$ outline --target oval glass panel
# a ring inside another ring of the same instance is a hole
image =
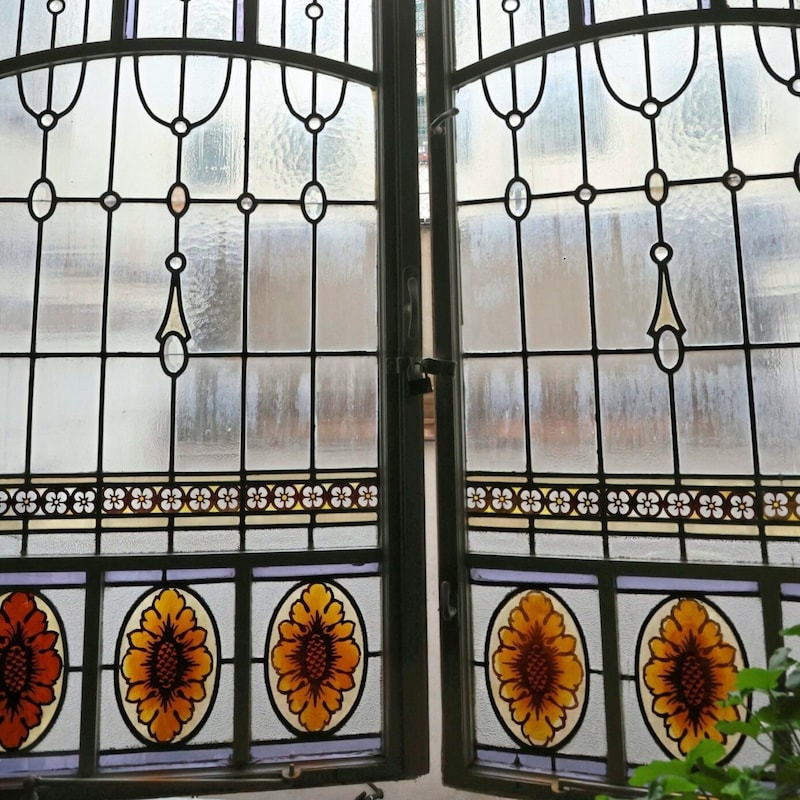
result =
[[[188,207],[190,201],[188,189],[186,186],[180,183],[176,183],[171,188],[168,195],[168,202],[170,209],[174,216],[179,217],[185,213]]]
[[[185,741],[198,731],[207,718],[215,700],[219,675],[219,637],[216,624],[209,610],[199,597],[186,588],[162,587],[147,592],[130,610],[120,631],[117,648],[116,687],[119,708],[131,731],[145,743],[174,744]]]
[[[647,196],[652,204],[659,205],[665,201],[668,193],[668,183],[666,174],[661,169],[654,169],[648,173],[645,186]]]
[[[58,715],[64,694],[67,660],[62,625],[55,611],[40,595],[23,591],[14,591],[0,596],[0,698],[0,752],[13,752],[31,748],[47,733]]]
[[[309,182],[304,188],[301,197],[301,206],[302,212],[307,221],[312,222],[319,222],[325,215],[327,202],[324,188],[318,182]]]
[[[657,343],[657,358],[660,365],[665,371],[672,371],[678,367],[681,361],[681,343],[675,332],[670,328],[665,328],[658,334]]]
[[[351,596],[338,583],[299,583],[286,594],[274,613],[268,630],[265,655],[266,684],[273,707],[282,721],[292,733],[311,734],[330,734],[347,720],[358,705],[366,678],[367,654],[363,618]]]
[[[505,197],[505,202],[507,213],[515,219],[523,219],[528,213],[530,209],[531,199],[531,193],[529,184],[522,178],[517,177],[509,182],[506,188]]]
[[[173,333],[168,335],[162,342],[161,351],[161,355],[164,368],[169,374],[176,376],[182,372],[185,368],[187,363],[187,350],[185,342],[180,337]]]
[[[705,599],[673,597],[659,604],[650,614],[640,631],[636,665],[637,689],[642,714],[651,733],[665,752],[676,758],[683,758],[692,747],[706,737],[722,743],[729,758],[742,742],[742,735],[723,735],[715,728],[718,721],[739,721],[745,713],[740,705],[723,707],[718,704],[734,689],[738,672],[747,665],[742,643],[729,621],[718,608]]]
[[[55,190],[52,183],[48,179],[42,178],[34,183],[29,194],[29,209],[31,214],[38,220],[43,221],[50,217],[54,211],[56,203],[55,198]]]
[[[495,612],[490,623],[486,647],[486,668],[489,693],[494,710],[507,732],[520,743],[530,747],[552,749],[562,746],[579,727],[586,707],[588,666],[583,635],[573,614],[557,596],[549,592],[531,589],[512,593]]]

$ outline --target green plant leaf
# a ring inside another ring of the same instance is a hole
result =
[[[785,670],[791,661],[789,648],[785,647],[779,647],[774,651],[769,660],[768,665],[768,670]]]
[[[695,764],[701,761],[711,765],[717,764],[726,754],[725,747],[719,742],[709,739],[703,739],[690,750],[686,755],[685,762],[688,769],[693,768]]]
[[[787,671],[785,677],[785,686],[787,690],[794,690],[800,687],[800,668],[796,662],[794,662]]]
[[[752,667],[740,670],[737,675],[736,688],[739,692],[746,691],[769,691],[777,687],[780,678],[784,672],[780,669],[769,670],[761,668]]]
[[[665,794],[686,794],[693,795],[697,793],[698,789],[702,788],[690,779],[675,775],[664,776],[659,782]]]
[[[785,637],[790,636],[800,636],[800,624],[779,631],[780,635]]]
[[[737,779],[722,788],[722,794],[727,797],[736,798],[741,798],[741,800],[774,800],[778,797],[776,789],[765,785],[746,775],[740,775]]]
[[[757,718],[754,714],[749,720],[735,721],[719,721],[716,726],[717,730],[724,734],[741,734],[753,738],[757,738],[761,733],[761,727]]]
[[[685,777],[689,774],[687,765],[684,761],[677,759],[673,759],[669,761],[655,760],[647,764],[637,767],[634,771],[629,781],[632,786],[640,787],[645,786],[658,779],[668,776],[676,776]]]

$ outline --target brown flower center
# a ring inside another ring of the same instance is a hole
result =
[[[706,662],[693,653],[688,653],[679,668],[678,685],[681,689],[684,701],[689,708],[695,710],[703,708],[709,704],[709,689]]]
[[[28,683],[29,662],[30,654],[29,649],[15,642],[7,648],[3,658],[2,680],[9,692],[19,694],[24,690]]]
[[[157,647],[154,660],[155,674],[157,684],[160,689],[165,690],[169,690],[173,688],[178,680],[178,652],[175,644],[171,641],[162,641]]]
[[[522,671],[527,680],[528,686],[532,694],[541,696],[551,688],[552,680],[552,666],[550,656],[540,645],[534,644],[523,658]]]
[[[306,643],[305,660],[305,665],[307,674],[310,679],[317,681],[323,678],[327,671],[328,667],[328,649],[325,637],[316,631],[309,636]]]

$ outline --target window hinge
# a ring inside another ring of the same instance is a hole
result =
[[[446,580],[441,582],[439,596],[440,603],[439,604],[441,618],[446,622],[454,620],[458,614],[458,608],[452,602],[452,595],[450,582]]]

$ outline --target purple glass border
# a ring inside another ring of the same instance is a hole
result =
[[[126,767],[133,771],[140,770],[150,770],[156,765],[164,769],[180,769],[189,764],[195,767],[214,767],[227,766],[232,755],[232,747],[209,747],[195,750],[176,750],[161,752],[156,752],[152,750],[121,753],[107,753],[99,755],[98,764],[101,769]]]
[[[47,773],[54,776],[61,772],[73,772],[78,768],[79,760],[78,754],[71,755],[50,755],[4,758],[0,761],[0,772],[4,778],[14,775],[31,775]]]
[[[135,26],[134,24],[136,16],[136,0],[128,0],[125,13],[124,38],[129,39],[134,39],[134,30]]]
[[[700,591],[704,593],[740,594],[744,593],[758,595],[758,584],[754,581],[735,581],[680,578],[660,578],[641,576],[622,576],[617,579],[617,590],[622,591],[640,590],[675,591],[687,590],[692,591]]]
[[[380,575],[380,565],[377,561],[361,564],[309,564],[287,565],[264,567],[257,567],[253,569],[253,579],[264,578],[298,578],[327,575],[342,578],[359,575]]]
[[[579,573],[561,573],[531,572],[481,568],[472,568],[470,572],[470,581],[474,583],[489,583],[515,585],[533,583],[545,586],[568,585],[573,586],[589,586],[596,587],[599,579],[594,575]]]
[[[0,573],[0,590],[4,586],[38,586],[42,587],[49,586],[81,586],[86,584],[86,572],[66,572],[62,573],[54,572],[21,572],[19,573]]]
[[[296,741],[272,744],[256,744],[251,749],[251,754],[254,760],[262,763],[283,762],[294,757],[301,757],[305,759],[322,759],[332,756],[369,757],[382,754],[383,748],[381,736],[364,736],[355,738],[339,739],[330,739],[322,741]]]
[[[781,584],[781,593],[783,598],[800,598],[800,584]]]

